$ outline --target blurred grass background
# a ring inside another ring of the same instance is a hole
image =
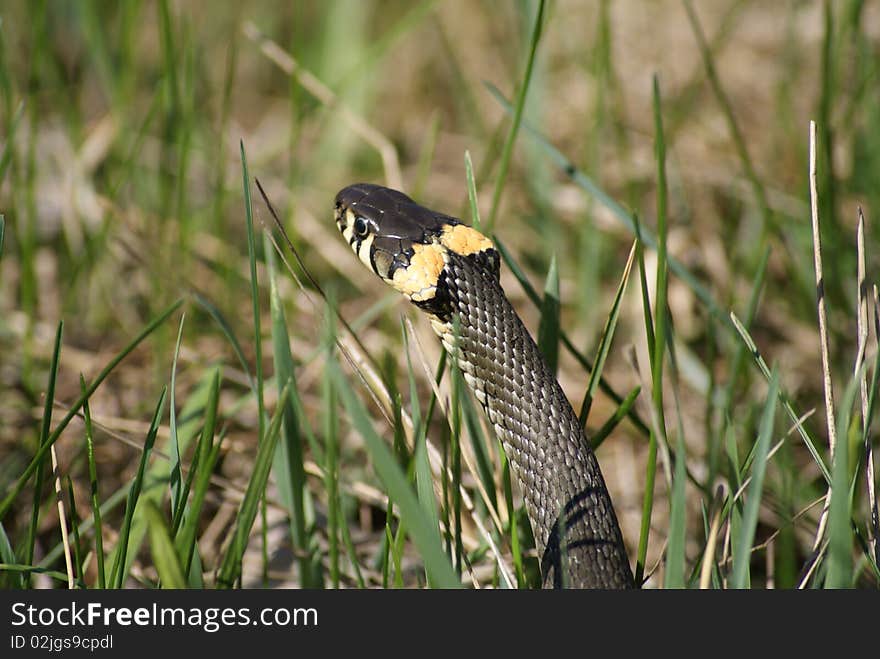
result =
[[[660,253],[646,245],[623,299],[603,377],[621,397],[642,386],[633,408],[641,421],[623,420],[597,451],[633,561],[651,586],[697,585],[704,569],[708,586],[877,586],[864,462],[876,435],[860,420],[856,381],[858,294],[856,235],[859,206],[866,216],[867,291],[876,268],[880,149],[880,8],[875,1],[720,0],[710,3],[561,0],[546,2],[536,42],[539,2],[333,0],[321,3],[77,2],[7,0],[0,9],[0,494],[0,578],[6,586],[80,585],[411,586],[536,584],[528,526],[495,445],[454,377],[443,378],[436,410],[430,385],[441,351],[425,321],[364,270],[332,226],[332,200],[340,187],[361,180],[400,187],[423,204],[470,221],[464,152],[471,154],[480,213],[539,292],[555,262],[564,333],[583,356],[595,355],[634,236],[608,204],[589,191],[586,176],[662,242]],[[840,432],[832,470],[820,360],[808,180],[808,121],[818,126],[818,192],[831,363]],[[243,195],[242,175],[260,179],[309,271],[329,294],[326,304],[308,282],[298,285],[259,233],[272,222],[258,194],[250,208]],[[780,400],[806,419],[796,432],[726,312],[744,320],[761,356],[777,370]],[[359,349],[328,310],[338,307],[374,364],[373,396],[334,344]],[[519,131],[504,178],[511,117],[490,90],[518,99],[532,46],[537,46]],[[570,352],[559,351],[559,379],[577,409],[590,376]],[[507,267],[501,282],[536,337],[542,314]],[[848,493],[817,540],[828,477]],[[601,392],[591,404],[588,431],[595,433],[619,407]],[[702,284],[716,308],[673,271],[665,288],[666,252]],[[68,540],[62,538],[48,449],[55,448]],[[774,450],[746,497],[755,456]],[[872,381],[877,334],[872,331],[863,376]],[[667,300],[668,315],[645,309],[645,297]],[[103,369],[119,354],[124,358],[94,387]],[[822,464],[806,449],[803,435],[814,441]],[[400,315],[414,320],[402,339]],[[128,348],[153,323],[148,338]]]

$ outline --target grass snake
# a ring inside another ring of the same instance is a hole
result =
[[[476,399],[480,402],[504,449],[521,490],[536,542],[544,587],[605,588],[632,588],[633,578],[614,508],[595,456],[572,407],[500,285],[500,258],[491,240],[452,217],[422,207],[401,192],[373,184],[359,183],[342,189],[335,198],[336,225],[362,262],[426,313],[447,351],[455,358]]]

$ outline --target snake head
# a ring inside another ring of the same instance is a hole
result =
[[[344,188],[337,194],[335,204],[335,218],[338,228],[360,260],[384,280],[417,305],[424,306],[435,297],[442,273],[450,258],[471,256],[478,253],[497,255],[491,241],[475,230],[463,224],[455,218],[423,207],[401,192],[375,184],[359,183]]]

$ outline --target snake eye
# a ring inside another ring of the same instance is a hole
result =
[[[360,237],[365,237],[368,232],[368,225],[365,219],[360,216],[356,218],[353,226],[355,234]]]

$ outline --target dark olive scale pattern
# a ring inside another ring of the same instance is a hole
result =
[[[438,286],[438,296],[443,302],[431,310],[436,317],[433,324],[448,351],[454,355],[457,342],[460,368],[499,436],[523,494],[541,562],[544,587],[601,588],[632,588],[633,578],[615,512],[595,456],[562,389],[541,356],[540,351],[506,297],[498,279],[498,258],[493,249],[467,256],[450,253]],[[453,317],[460,319],[456,337]]]

